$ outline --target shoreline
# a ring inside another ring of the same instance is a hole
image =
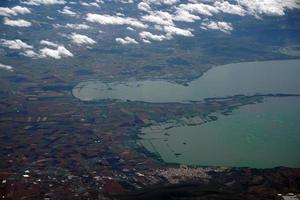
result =
[[[159,122],[155,122],[158,124],[154,124],[139,128],[137,135],[138,139],[137,140],[138,145],[143,146],[143,153],[146,149],[150,154],[151,158],[156,159],[164,165],[170,166],[174,166],[186,165],[190,167],[194,167],[207,168],[211,167],[218,168],[227,167],[231,169],[273,169],[279,167],[287,167],[285,166],[263,167],[264,168],[258,167],[249,167],[251,166],[240,167],[216,165],[212,166],[208,165],[194,164],[189,164],[177,162],[170,162],[164,161],[161,155],[156,151],[152,152],[145,147],[140,141],[145,140],[143,141],[150,140],[140,137],[145,134],[140,129],[152,127],[153,125],[156,126],[159,124],[164,125],[170,123],[173,125],[161,129],[158,131],[162,132],[171,128],[181,127],[186,126],[190,127],[193,126],[200,126],[207,123],[214,121],[219,120],[219,117],[212,115],[216,111],[213,111],[204,116],[203,123],[199,124],[192,124],[194,125],[182,123],[181,119],[172,119],[171,121]],[[252,96],[248,96],[248,98],[255,97],[259,97],[255,101],[245,102],[235,106],[228,107],[218,111],[220,115],[226,116],[227,115],[231,115],[233,111],[241,108],[241,107],[253,104],[264,103],[266,98],[287,98],[292,97],[299,98],[300,94],[260,94]],[[246,97],[242,95],[237,95],[232,97],[212,98],[205,99],[205,103],[211,103],[216,101],[220,101],[230,99],[237,96],[241,96]],[[287,168],[296,169],[299,167],[288,167]]]

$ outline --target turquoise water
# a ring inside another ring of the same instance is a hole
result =
[[[250,167],[265,168],[281,166],[294,167],[300,167],[300,98],[294,97],[283,97],[279,98],[266,98],[264,102],[252,105],[247,105],[233,111],[232,115],[227,116],[219,114],[219,120],[196,126],[185,126],[175,127],[167,130],[150,127],[141,130],[145,135],[140,136],[144,139],[140,141],[149,151],[154,152],[161,156],[165,162],[201,165],[208,166]]]
[[[111,83],[104,83],[100,81],[88,81],[79,83],[73,90],[73,95],[78,98],[84,101],[106,99],[114,99],[140,101],[153,102],[182,102],[191,100],[196,101],[211,97],[219,97],[232,96],[238,94],[252,95],[258,93],[295,93],[300,94],[300,60],[286,60],[284,61],[277,61],[255,62],[231,64],[213,68],[206,73],[201,77],[191,82],[186,86],[159,80],[153,81],[149,80],[145,81],[128,81],[124,83],[117,82]]]

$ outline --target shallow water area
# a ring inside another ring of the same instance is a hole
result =
[[[79,83],[72,91],[74,96],[84,101],[88,101],[106,99],[113,99],[152,102],[176,102],[199,101],[205,98],[222,97],[231,96],[239,94],[249,95],[253,95],[257,93],[264,94],[274,93],[295,94],[300,94],[300,81],[299,77],[300,71],[300,60],[285,60],[283,61],[268,61],[260,62],[238,63],[215,67],[206,72],[203,76],[191,82],[186,86],[161,80],[134,81],[106,83],[99,81],[88,81]]]
[[[172,163],[180,163],[193,165],[216,166],[243,167],[268,168],[281,166],[292,167],[300,167],[300,97],[284,97],[276,98],[266,98],[263,103],[247,105],[233,111],[232,115],[227,115],[217,114],[218,120],[195,126],[181,126],[168,129],[164,129],[164,124],[143,128],[140,135],[143,139],[138,141],[148,150],[160,156],[165,162]]]

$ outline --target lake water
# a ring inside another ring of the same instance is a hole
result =
[[[141,130],[145,135],[140,136],[144,139],[139,142],[150,151],[160,155],[165,162],[171,163],[196,164],[194,165],[215,166],[246,167],[266,168],[279,166],[300,167],[300,98],[296,97],[284,97],[280,98],[266,98],[263,103],[247,105],[233,111],[232,115],[226,116],[220,114],[218,120],[195,126],[182,126],[166,129],[155,127],[148,127]],[[165,125],[161,123],[161,127]]]
[[[152,126],[141,130],[145,134],[140,142],[150,151],[157,153],[166,162],[170,162],[211,166],[256,167],[260,168],[280,166],[300,167],[300,98],[294,97],[282,97],[280,98],[266,98],[264,103],[244,106],[236,110],[229,116],[219,115],[219,120],[196,126],[182,126],[165,130],[161,128],[154,130]],[[276,93],[287,94],[300,94],[300,60],[287,60],[283,61],[273,61],[230,64],[213,68],[198,79],[191,82],[186,86],[159,80],[117,82],[111,83],[104,83],[100,81],[88,81],[79,83],[72,91],[74,96],[84,101],[107,99],[113,99],[152,102],[175,102],[198,101],[206,98],[231,96],[239,94],[247,95]]]
[[[191,82],[187,86],[160,80],[136,81],[105,83],[98,81],[88,81],[79,83],[72,91],[74,96],[84,101],[107,99],[114,99],[153,102],[173,102],[196,101],[205,99],[203,98],[232,96],[238,94],[252,95],[258,93],[266,94],[267,93],[273,93],[300,94],[300,60],[286,60],[284,61],[275,61],[255,62],[231,64],[212,68],[201,77]]]

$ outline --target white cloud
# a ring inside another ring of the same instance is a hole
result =
[[[53,21],[55,18],[48,16],[46,18]]]
[[[84,2],[80,1],[80,5],[85,6],[90,6],[89,3]]]
[[[124,45],[125,44],[138,44],[138,42],[134,39],[130,37],[126,36],[128,37],[122,38],[117,38],[115,39],[116,41],[117,42]]]
[[[73,57],[73,54],[63,46],[58,46],[57,49],[44,48],[40,50],[40,54],[39,57],[43,58],[47,58],[47,57],[49,58],[60,59],[64,57]]]
[[[0,62],[0,69],[2,69],[7,70],[12,72],[13,71],[13,67],[8,65],[2,64]]]
[[[86,19],[87,21],[94,22],[105,25],[129,25],[138,28],[147,28],[147,25],[144,24],[138,20],[134,18],[128,17],[123,17],[107,15],[94,14],[88,13]]]
[[[93,28],[86,24],[73,24],[67,23],[66,25],[54,24],[53,27],[58,28],[66,28],[78,30],[86,30],[91,28]]]
[[[136,30],[131,27],[126,27],[127,30],[131,31],[135,31]]]
[[[28,57],[35,58],[49,58],[60,59],[64,57],[71,57],[74,55],[62,45],[58,45],[52,42],[45,40],[40,41],[40,44],[45,45],[51,47],[51,48],[46,47],[42,49],[40,49],[38,53],[35,52],[32,46],[18,39],[16,40],[10,40],[0,39],[0,44],[10,49],[19,50],[21,51],[20,54]]]
[[[69,24],[69,23],[64,26],[67,28],[69,28],[77,30],[86,30],[91,28],[91,27],[85,24]]]
[[[179,35],[187,37],[193,37],[193,30],[187,24],[182,26],[180,22],[184,22],[191,23],[202,18],[209,18],[201,22],[201,28],[207,30],[218,30],[229,34],[234,29],[230,23],[219,21],[212,21],[224,16],[217,16],[218,13],[232,14],[240,16],[253,15],[256,17],[261,17],[265,15],[274,16],[282,16],[289,10],[296,9],[300,9],[300,0],[182,0],[119,0],[110,0],[112,1],[126,4],[129,3],[135,3],[139,11],[144,11],[137,14],[137,16],[123,16],[128,12],[126,5],[121,5],[114,10],[107,10],[103,7],[100,14],[87,13],[85,19],[86,20],[83,24],[68,22],[64,25],[55,24],[54,27],[61,27],[76,30],[86,30],[92,28],[89,22],[92,22],[104,25],[117,25],[124,26],[124,31],[133,30],[142,31],[139,35],[139,42],[149,43],[152,41],[159,41],[172,39],[175,35]],[[81,0],[77,1],[57,0],[20,0],[22,3],[30,5],[51,5],[58,4],[62,5],[58,12],[66,15],[77,16],[82,13],[78,11],[74,12],[69,6],[74,4],[92,7],[93,6],[98,7],[105,2],[102,0]],[[19,6],[9,8],[7,7],[0,7],[0,16],[4,16],[4,24],[12,26],[25,27],[32,26],[31,22],[21,19],[15,19],[17,15],[32,13],[28,8]],[[43,52],[50,52],[57,51],[60,45],[53,43],[52,45],[41,40],[41,44],[50,47],[40,51],[30,48],[21,48],[23,54],[30,57],[52,57],[50,56],[41,56]],[[73,33],[67,36],[72,42],[78,45],[88,44],[88,46],[97,42],[85,35]],[[129,37],[122,36],[115,39],[118,43],[122,44],[139,43],[134,39]],[[10,48],[18,48],[19,43],[15,40],[9,45],[2,40],[1,44]],[[57,58],[59,54],[52,54]]]
[[[80,1],[80,4],[84,6],[91,7],[91,6],[100,7],[100,6],[97,2],[93,2],[89,3]]]
[[[144,2],[140,2],[138,5],[138,9],[144,11],[148,12],[151,11],[151,7],[146,3]]]
[[[17,16],[19,14],[28,14],[32,12],[28,9],[29,8],[18,6],[16,6],[11,8],[5,7],[0,7],[0,16],[7,16],[5,17],[13,16]]]
[[[121,3],[126,4],[133,3],[133,0],[120,0]]]
[[[72,39],[73,43],[78,44],[76,45],[81,45],[85,44],[90,45],[96,44],[96,41],[95,41],[87,36],[85,35],[78,34],[74,33],[73,32],[70,38]]]
[[[29,45],[26,43],[18,39],[14,40],[10,40],[0,39],[0,44],[10,49],[16,49],[20,50],[25,49],[31,49],[34,47],[30,45]]]
[[[209,29],[222,31],[223,32],[228,33],[232,31],[233,29],[232,24],[227,22],[217,22],[212,21],[208,22],[204,22],[201,24],[201,28],[205,30]]]
[[[4,24],[9,26],[22,27],[29,27],[33,24],[30,22],[22,19],[12,20],[6,17],[4,19]]]
[[[199,16],[192,14],[188,11],[183,9],[177,9],[174,16],[173,15],[173,20],[177,21],[190,22],[194,22],[196,20],[202,19]]]
[[[178,9],[182,9],[190,12],[202,15],[211,16],[213,16],[213,14],[219,13],[219,10],[213,6],[207,4],[199,3],[189,3],[187,4],[180,4],[178,7]]]
[[[247,15],[246,14],[246,10],[242,7],[239,5],[230,4],[229,2],[225,1],[216,1],[214,4],[215,7],[222,12],[232,14],[243,16]]]
[[[32,50],[25,50],[25,51],[20,53],[21,55],[32,58],[40,58],[40,55]]]
[[[160,41],[166,40],[167,39],[171,39],[164,35],[157,35],[150,32],[144,31],[138,34],[140,35],[140,36],[145,43],[146,40],[146,43],[149,43],[149,40]]]
[[[30,14],[31,12],[28,8],[19,6],[16,6],[12,8],[12,11],[16,13],[15,15],[18,14]]]
[[[21,55],[32,58],[36,59],[41,58],[48,58],[59,59],[69,57],[73,57],[73,54],[62,45],[58,45],[52,42],[45,40],[43,40],[39,42],[43,45],[49,46],[41,49],[40,49],[38,53],[30,49],[28,49],[23,52],[21,52]],[[50,47],[52,48],[47,48]]]
[[[191,31],[192,30],[177,28],[179,27],[169,26],[164,26],[163,30],[164,28],[164,30],[167,34],[168,35],[172,36],[173,35],[179,35],[188,37],[192,37],[193,35]]]
[[[26,0],[21,2],[28,5],[49,5],[60,4],[64,4],[67,2],[63,0]]]
[[[75,12],[71,11],[71,8],[67,6],[66,6],[62,9],[64,10],[59,10],[58,12],[65,15],[71,16],[75,16],[78,14]]]
[[[97,3],[95,2],[93,2],[89,4],[92,6],[99,7],[101,6]]]
[[[154,23],[160,25],[174,25],[173,21],[173,17],[170,13],[162,11],[152,11],[149,15],[145,15],[141,17],[141,20],[144,21]]]
[[[146,3],[151,4],[162,5],[163,4],[168,5],[172,5],[177,3],[179,1],[177,0],[144,0]]]
[[[50,41],[46,40],[42,40],[41,39],[40,44],[45,45],[51,47],[55,47],[56,49],[59,45]]]
[[[244,6],[249,13],[256,16],[263,15],[278,16],[282,16],[284,15],[286,10],[289,9],[300,9],[300,4],[299,0],[237,0],[239,5]]]
[[[115,14],[118,16],[122,16],[120,17],[126,16],[122,13],[119,12]]]
[[[64,57],[73,57],[73,54],[62,45],[58,45],[52,42],[46,40],[42,40],[40,43],[48,46],[53,48],[44,47],[46,48],[44,48],[39,50],[38,54],[33,50],[33,46],[29,45],[26,43],[18,39],[14,40],[10,40],[0,39],[0,44],[10,49],[19,50],[23,51],[19,54],[29,57],[34,58],[49,58],[60,59]]]

